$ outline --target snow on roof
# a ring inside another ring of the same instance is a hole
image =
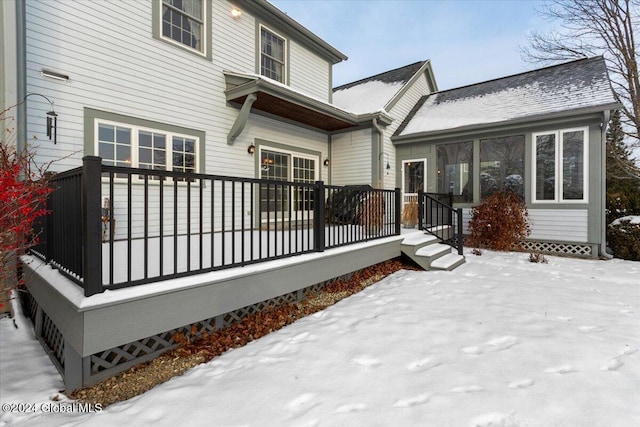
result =
[[[604,59],[600,56],[571,62],[446,91],[436,93],[423,97],[420,102],[398,130],[397,134],[401,135],[452,130],[457,128],[474,125],[496,123],[572,110],[576,110],[599,106],[610,106],[617,103],[611,88]]]
[[[358,114],[373,112],[383,109],[390,99],[401,89],[404,84],[403,82],[386,83],[381,81],[370,81],[365,83],[335,92],[333,95],[333,103],[343,109]]]
[[[388,103],[401,89],[422,67],[426,61],[421,61],[353,82],[334,88],[333,99],[333,103],[339,107],[352,112],[359,114],[375,112],[383,109]]]

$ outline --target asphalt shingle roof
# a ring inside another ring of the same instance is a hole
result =
[[[485,82],[431,94],[423,97],[398,129],[396,135],[404,135],[432,132],[443,132],[469,126],[505,122],[511,120],[542,116],[565,111],[578,110],[601,106],[610,106],[617,103],[611,87],[604,58],[594,57],[574,61]]]
[[[378,111],[384,108],[387,104],[420,69],[427,61],[421,61],[363,79],[343,85],[337,87],[333,89],[333,102],[336,106],[355,113],[368,113]]]

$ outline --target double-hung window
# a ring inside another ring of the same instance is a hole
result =
[[[192,173],[198,172],[197,167],[197,154],[199,138],[195,136],[186,135],[154,129],[150,129],[131,125],[100,120],[96,119],[96,128],[97,153],[102,159],[103,164],[117,166],[124,166],[155,170],[168,170]]]
[[[588,128],[578,128],[533,134],[533,202],[588,202]]]
[[[205,7],[204,0],[162,0],[162,9],[161,18],[162,36],[165,38],[204,54],[205,50]]]
[[[272,31],[260,25],[260,74],[264,76],[282,83],[286,83],[286,40]]]

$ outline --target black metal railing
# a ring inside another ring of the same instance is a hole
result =
[[[463,255],[463,217],[461,208],[453,208],[453,195],[450,193],[446,194],[442,193],[427,193],[422,191],[418,193],[418,228],[437,237],[443,242],[457,249],[459,255]]]
[[[86,296],[113,289],[241,266],[308,253],[400,234],[400,190],[380,190],[367,187],[346,187],[328,186],[320,181],[312,183],[279,181],[119,167],[102,165],[99,157],[88,156],[83,159],[83,167],[59,174],[50,179],[55,190],[49,198],[47,208],[51,213],[41,225],[42,237],[34,252],[84,288]],[[350,208],[337,216],[336,210],[346,205]]]

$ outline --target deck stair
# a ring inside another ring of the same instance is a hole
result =
[[[441,243],[441,240],[435,236],[418,231],[407,235],[402,242],[401,247],[402,252],[415,262],[421,267],[426,270],[445,270],[450,271],[464,263],[465,259],[463,255],[458,255],[451,246]]]

